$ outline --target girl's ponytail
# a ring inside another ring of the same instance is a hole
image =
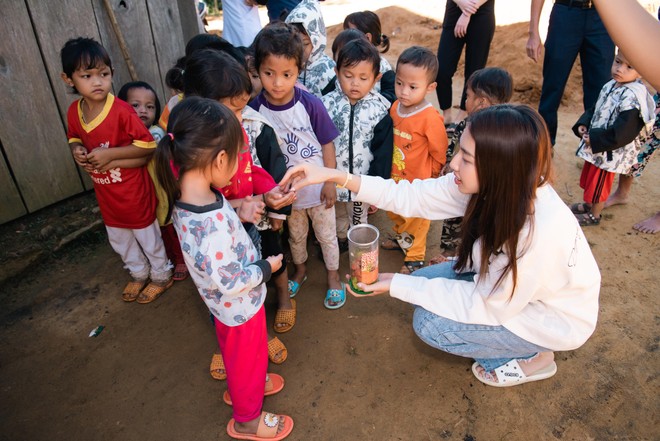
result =
[[[371,36],[371,42],[375,47],[380,48],[380,53],[386,53],[390,47],[389,37],[381,33],[381,23],[377,14],[371,11],[363,11],[361,12],[355,12],[347,15],[344,21],[343,26],[344,29],[349,29],[351,26]]]
[[[173,154],[175,139],[173,133],[169,133],[159,141],[155,154],[156,175],[161,186],[167,195],[168,203],[168,207],[166,223],[170,221],[172,211],[174,203],[180,196],[180,192],[177,180],[172,169],[173,159]]]
[[[383,48],[380,51],[380,53],[387,53],[390,47],[390,40],[388,36],[384,34],[380,34],[380,44],[375,45],[378,47],[379,46]]]
[[[185,56],[178,59],[176,63],[172,68],[167,71],[165,79],[166,84],[169,88],[174,90],[178,92],[182,92],[184,87],[183,80],[184,69],[186,61],[186,57]]]

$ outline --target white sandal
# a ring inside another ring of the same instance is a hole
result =
[[[547,379],[555,375],[557,371],[557,367],[554,361],[546,367],[535,372],[528,376],[524,374],[517,360],[514,359],[503,365],[495,369],[496,378],[493,378],[491,373],[485,371],[480,375],[476,368],[481,366],[478,362],[473,363],[472,368],[472,372],[478,380],[490,386],[499,387],[509,387],[529,382]]]

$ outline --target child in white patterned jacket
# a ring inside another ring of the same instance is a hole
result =
[[[389,102],[372,87],[382,77],[379,72],[380,56],[376,48],[365,39],[350,41],[336,53],[337,67],[337,88],[321,99],[334,123],[341,132],[334,142],[336,151],[337,169],[353,173],[379,176],[386,179],[390,177],[393,151],[393,124],[389,112]],[[338,187],[336,208],[337,234],[340,251],[348,250],[347,233],[350,226],[367,222],[368,205],[352,200],[352,195],[347,189]]]

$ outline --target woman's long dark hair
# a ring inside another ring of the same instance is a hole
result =
[[[231,162],[237,157],[239,148],[243,141],[242,129],[239,122],[233,112],[225,106],[213,100],[199,97],[187,97],[173,109],[168,122],[167,135],[162,138],[158,144],[155,155],[157,177],[167,196],[169,205],[167,218],[169,222],[174,202],[181,196],[178,181],[180,177],[190,170],[204,168],[211,164],[221,151],[226,151],[228,157]],[[177,178],[173,170],[173,166],[177,171]]]
[[[468,117],[466,130],[475,141],[475,162],[480,190],[470,198],[462,224],[462,240],[455,267],[457,271],[467,270],[478,263],[480,278],[489,272],[489,261],[494,256],[503,253],[510,259],[497,279],[496,288],[511,271],[513,278],[512,296],[517,283],[517,260],[524,254],[526,245],[519,243],[521,231],[527,222],[532,222],[536,188],[552,180],[551,144],[545,123],[539,114],[530,107],[522,105],[517,106],[504,104],[489,107]],[[479,262],[473,262],[472,249],[478,239],[481,254]]]

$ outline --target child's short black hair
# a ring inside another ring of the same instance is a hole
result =
[[[416,67],[424,68],[427,72],[428,83],[430,84],[436,81],[439,63],[436,55],[429,49],[419,46],[413,46],[404,50],[400,55],[397,61],[397,68],[403,64],[410,64]]]
[[[109,67],[111,71],[113,69],[111,60],[108,53],[103,46],[92,38],[79,37],[66,41],[60,52],[63,73],[70,78],[77,69],[91,69],[103,64]],[[73,91],[78,93],[74,86]]]
[[[336,60],[339,52],[348,42],[360,39],[364,39],[368,42],[366,35],[358,29],[350,28],[342,31],[336,36],[332,44],[332,48],[333,58]]]
[[[299,33],[294,27],[284,23],[277,22],[266,26],[256,35],[253,45],[254,47],[254,62],[256,70],[259,71],[262,62],[270,55],[279,56],[294,60],[299,70],[303,71],[303,45],[301,37]]]
[[[341,70],[342,68],[354,66],[363,61],[366,61],[372,64],[372,70],[375,77],[380,73],[380,55],[377,49],[366,39],[358,39],[347,43],[339,52],[337,58],[337,71]]]
[[[252,91],[252,84],[248,75],[247,69],[226,53],[211,49],[196,51],[186,62],[184,77],[184,95],[189,96],[199,96],[216,100],[238,97],[246,94],[250,95]]]
[[[212,49],[226,53],[239,62],[242,66],[247,67],[243,51],[233,45],[226,40],[214,34],[198,34],[190,39],[186,45],[185,52],[185,56],[178,59],[176,63],[166,74],[165,80],[168,88],[183,92],[184,86],[183,76],[187,60],[196,52],[207,49]]]
[[[186,57],[192,56],[195,52],[206,49],[214,49],[228,54],[241,64],[245,66],[245,61],[243,52],[231,44],[231,43],[219,36],[214,34],[198,34],[190,39],[187,43],[185,51]]]
[[[161,105],[159,100],[158,95],[151,85],[143,81],[133,81],[127,83],[123,85],[117,94],[118,98],[124,101],[127,101],[129,91],[133,89],[144,89],[149,90],[154,93],[155,101],[155,115],[154,122],[158,122],[161,112]]]
[[[488,98],[492,104],[502,104],[510,101],[513,93],[513,81],[511,75],[504,69],[496,67],[487,67],[476,71],[468,78],[467,85],[477,96]]]

